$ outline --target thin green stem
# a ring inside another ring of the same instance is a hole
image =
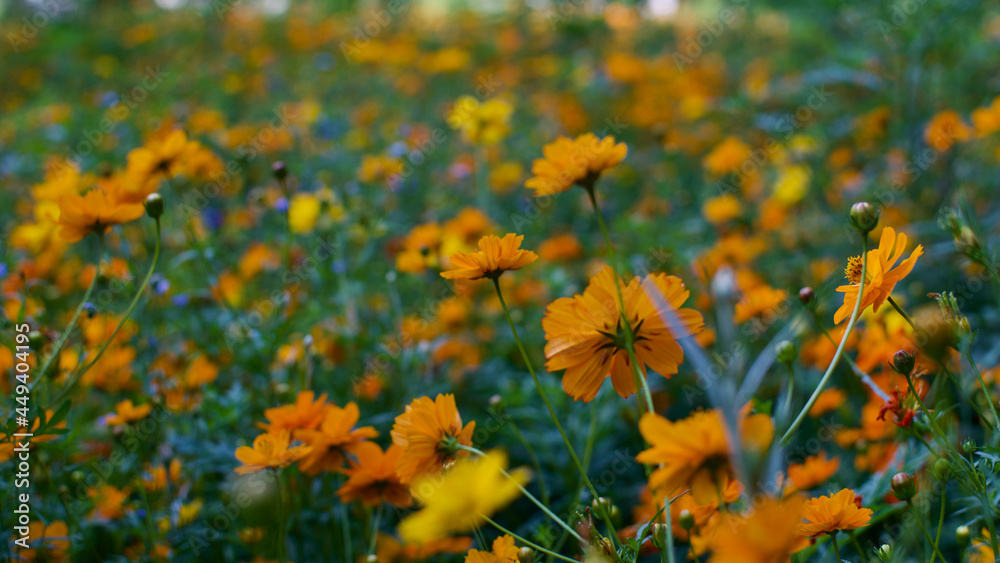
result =
[[[664,500],[664,507],[663,512],[665,520],[664,532],[664,548],[661,552],[661,558],[663,560],[662,553],[666,552],[665,563],[675,563],[674,544],[674,539],[672,531],[672,516],[670,506],[673,502],[668,495]]]
[[[868,239],[866,234],[862,234],[862,265],[860,275],[858,292],[855,305],[840,343],[837,348],[834,356],[816,388],[803,408],[786,431],[781,440],[781,444],[786,444],[791,435],[795,432],[815,403],[839,362],[851,332],[860,312],[862,303],[865,278],[867,270]]]
[[[934,542],[935,550],[938,549],[945,515],[947,482],[942,482],[941,485],[942,488],[941,503],[939,514],[939,521]],[[934,563],[934,556],[938,552],[936,550],[934,554],[932,554],[931,563]],[[946,563],[944,560],[942,563]]]
[[[512,537],[516,540],[537,551],[558,559],[572,563],[579,563],[578,561],[551,551],[532,542],[503,527],[485,515],[481,515],[484,520],[499,530],[499,531]]]
[[[520,491],[540,509],[556,523],[572,535],[582,543],[587,543],[575,530],[556,515],[543,503],[535,497],[503,468],[499,468],[503,474],[516,484]],[[459,448],[470,452],[482,457],[487,457],[487,454],[476,448],[459,444]]]
[[[113,341],[137,305],[150,281],[159,261],[161,246],[161,233],[160,220],[156,217],[156,241],[153,259],[149,269],[146,275],[127,309],[121,318],[113,333],[104,343],[96,355],[81,369],[76,370],[70,377],[65,386],[53,400],[49,401],[47,408],[58,402],[68,394],[83,375],[96,364]]]
[[[920,514],[914,514],[914,518],[917,522],[920,529],[926,540],[930,543],[934,553],[943,561],[947,561],[940,551],[936,543],[932,539],[923,522]],[[916,508],[911,501],[906,501],[912,511],[916,512]]]
[[[278,500],[278,524],[277,553],[279,563],[286,563],[287,559],[286,550],[286,538],[287,526],[285,508],[283,485],[277,468],[271,468],[276,484]]]
[[[594,499],[600,496],[590,480],[584,467],[575,451],[548,397],[534,369],[533,365],[519,336],[500,288],[498,276],[493,278],[495,289],[511,331],[530,374],[548,411],[568,450],[572,459]],[[617,533],[608,514],[602,514],[603,520],[608,528],[613,544],[617,539]],[[571,535],[579,537],[574,530],[570,529]]]
[[[540,492],[542,500],[545,504],[549,504],[550,499],[544,477],[544,473],[542,470],[539,459],[534,449],[521,432],[514,422],[510,420],[511,428],[517,438],[525,448],[538,475],[538,480]]]
[[[44,377],[66,344],[71,333],[79,319],[85,306],[89,301],[91,295],[96,286],[97,281],[100,276],[100,270],[105,248],[105,241],[103,235],[99,235],[99,248],[94,275],[68,326],[64,330],[56,342],[55,346],[38,373],[38,378],[32,386],[32,390]]]
[[[838,544],[836,540],[836,531],[830,534],[831,538],[831,542],[836,559],[839,563],[843,563],[840,555],[839,548]]]
[[[967,348],[965,354],[975,374],[988,403],[989,403],[994,422],[994,429],[1000,432],[1000,418],[993,399],[981,374],[971,354],[971,350]]]
[[[372,525],[370,542],[368,552],[368,556],[374,555],[377,543],[378,534],[384,507],[384,503],[380,502],[378,507],[375,513]]]

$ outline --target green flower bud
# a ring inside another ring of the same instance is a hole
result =
[[[904,376],[912,374],[915,364],[915,358],[911,352],[904,350],[899,350],[894,354],[893,359],[890,364],[894,371]]]
[[[683,529],[687,531],[693,528],[695,524],[695,520],[693,515],[688,509],[684,509],[680,511],[678,518],[678,525]]]
[[[528,547],[521,547],[518,552],[518,563],[533,563],[535,558],[535,551]]]
[[[797,358],[798,354],[796,346],[790,341],[785,340],[778,343],[775,349],[777,362],[788,363],[792,362]]]
[[[909,474],[902,472],[893,476],[891,480],[891,488],[894,495],[901,500],[908,501],[914,497],[916,493],[916,485],[913,477]]]
[[[892,547],[888,544],[884,544],[874,550],[876,555],[880,561],[887,562],[891,560],[893,553]]]
[[[145,204],[144,204],[147,212],[150,217],[157,219],[163,215],[164,209],[164,202],[162,196],[155,192],[146,197]]]
[[[865,234],[869,233],[877,226],[880,216],[880,211],[868,202],[858,202],[853,205],[850,212],[850,217],[849,221],[852,227],[860,233]]]
[[[967,545],[968,547],[971,537],[970,529],[967,526],[963,525],[956,528],[956,540],[959,546],[964,549]]]
[[[943,482],[947,481],[949,479],[951,471],[951,465],[948,459],[944,458],[939,458],[932,464],[932,472],[937,480]]]

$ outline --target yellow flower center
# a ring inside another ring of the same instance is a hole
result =
[[[860,283],[862,270],[862,261],[860,256],[853,256],[848,259],[848,263],[845,269],[845,275],[852,284],[856,284]]]

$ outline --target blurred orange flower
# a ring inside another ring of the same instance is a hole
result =
[[[612,135],[600,139],[592,133],[587,133],[573,139],[561,137],[543,147],[544,158],[535,160],[532,167],[533,177],[526,181],[525,186],[534,191],[536,196],[551,195],[565,191],[574,185],[591,188],[602,172],[617,166],[627,155],[627,146],[623,143],[617,143]]]
[[[254,441],[252,447],[244,446],[237,448],[234,456],[245,465],[236,468],[236,472],[240,474],[248,474],[271,468],[284,468],[301,459],[310,452],[309,446],[301,445],[290,448],[291,438],[289,431],[280,431],[276,433],[267,433],[259,435]]]

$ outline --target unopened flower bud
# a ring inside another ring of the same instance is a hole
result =
[[[957,250],[963,254],[970,256],[978,253],[981,248],[981,242],[978,236],[967,226],[962,226],[955,238],[955,245]]]
[[[853,205],[850,212],[850,224],[859,232],[863,234],[869,233],[877,226],[880,216],[879,210],[869,203],[865,202],[858,202]]]
[[[378,556],[373,554],[371,555],[366,556],[365,561],[367,563],[378,563]]]
[[[666,536],[666,525],[662,523],[654,523],[652,527],[652,534],[651,541],[654,546],[660,549],[664,548]]]
[[[678,518],[678,525],[684,530],[689,530],[693,528],[695,524],[695,520],[693,515],[690,510],[684,509],[680,511]]]
[[[970,453],[974,452],[977,447],[976,441],[972,438],[966,438],[961,445],[962,450],[966,453]]]
[[[28,342],[33,350],[37,350],[41,348],[44,344],[44,338],[41,332],[35,330],[28,333]]]
[[[163,215],[164,209],[164,202],[162,196],[155,192],[146,197],[145,204],[146,211],[151,218],[158,219]]]
[[[280,181],[285,179],[288,174],[287,167],[283,161],[277,161],[272,164],[272,172],[276,179]]]
[[[947,481],[950,476],[951,470],[951,464],[947,458],[939,458],[932,464],[932,472],[937,480],[943,482]]]
[[[911,352],[904,350],[899,350],[894,355],[890,365],[898,374],[906,376],[911,374],[915,365],[915,358]]]
[[[956,528],[956,540],[959,546],[964,549],[969,544],[971,537],[970,528],[969,530],[968,526],[963,525]]]
[[[875,553],[880,561],[887,562],[891,560],[893,553],[892,547],[888,544],[884,544],[879,547],[875,548]]]
[[[535,551],[528,547],[521,547],[518,552],[518,563],[533,563],[535,556]]]
[[[807,286],[802,288],[801,288],[798,295],[800,300],[803,304],[808,304],[812,302],[815,297],[815,292],[811,287]]]
[[[902,472],[893,476],[891,480],[891,488],[894,496],[899,499],[905,501],[909,501],[916,493],[916,487],[914,479],[912,475]]]
[[[789,341],[785,340],[778,343],[775,349],[777,362],[778,361],[784,364],[792,362],[797,358],[798,352],[795,345]]]

